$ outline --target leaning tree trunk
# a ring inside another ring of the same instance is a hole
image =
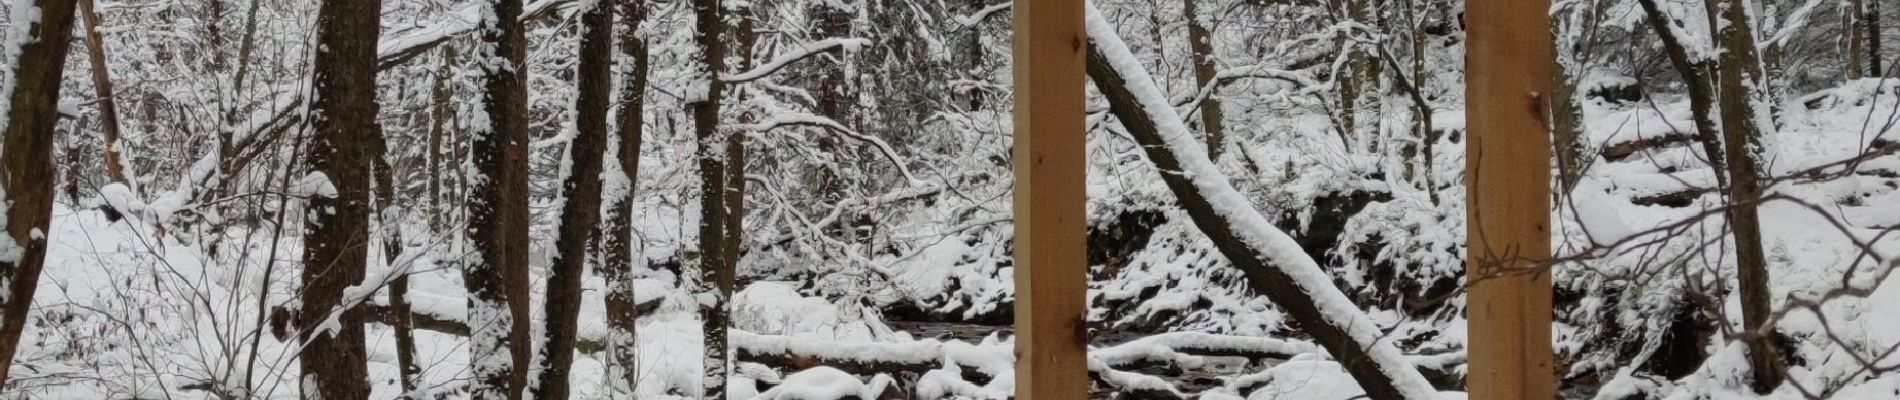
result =
[[[468,177],[469,201],[467,222],[469,245],[475,248],[464,266],[464,283],[469,294],[468,323],[473,331],[469,345],[472,372],[471,397],[479,400],[520,399],[530,358],[528,275],[528,186],[527,165],[528,124],[526,110],[524,29],[519,17],[522,12],[522,0],[483,0],[476,4],[487,9],[477,27],[480,37],[475,56],[483,88],[477,116],[472,116],[470,157],[476,174]]]
[[[1197,143],[1183,139],[1188,131],[1167,100],[1152,89],[1152,79],[1111,29],[1101,15],[1091,5],[1087,72],[1099,91],[1109,100],[1110,110],[1144,150],[1191,219],[1225,257],[1244,273],[1253,289],[1279,305],[1343,365],[1373,399],[1422,399],[1436,396],[1430,384],[1407,362],[1392,343],[1380,341],[1381,331],[1342,293],[1338,291],[1320,268],[1286,233],[1274,229],[1216,169]]]
[[[1188,20],[1188,31],[1197,88],[1206,88],[1216,79],[1217,65],[1212,43],[1213,37],[1206,18],[1212,18],[1201,16],[1198,9],[1201,3],[1210,0],[1184,0],[1184,13]],[[1218,160],[1224,148],[1224,116],[1218,96],[1211,95],[1204,98],[1199,106],[1201,126],[1206,135],[1206,144],[1209,150],[1209,157]]]
[[[1655,0],[1638,0],[1645,13],[1645,20],[1664,45],[1665,53],[1688,91],[1692,118],[1697,140],[1701,143],[1708,162],[1719,185],[1726,185],[1726,175],[1721,172],[1726,164],[1721,137],[1713,116],[1716,99],[1709,60],[1692,58],[1673,27],[1678,21],[1663,12]]]
[[[0,110],[6,117],[4,131],[0,133],[0,201],[0,222],[6,230],[0,236],[0,314],[0,389],[4,389],[8,373],[27,319],[45,259],[54,187],[55,164],[53,146],[58,113],[59,89],[73,21],[74,4],[72,0],[19,0],[13,6],[36,6],[40,11],[37,21],[31,21],[39,29],[12,29],[9,34],[37,34],[32,38],[5,37],[7,43],[18,43],[19,48],[8,48],[0,62],[0,73],[11,73],[12,88]]]
[[[300,356],[304,399],[360,399],[369,396],[362,312],[344,301],[345,290],[362,282],[365,274],[370,213],[371,167],[379,153],[380,129],[373,118],[360,117],[377,115],[375,54],[379,28],[379,0],[325,0],[318,13],[318,50],[313,61],[311,119],[315,134],[308,157],[312,177],[321,174],[328,179],[304,179],[332,186],[314,188],[307,207],[311,215],[306,221],[304,261],[299,333],[304,345]],[[333,321],[340,321],[332,330],[323,327]]]
[[[578,66],[575,135],[567,150],[571,168],[561,190],[566,200],[560,216],[560,223],[545,296],[545,339],[542,352],[540,373],[532,393],[536,400],[564,400],[570,397],[569,374],[574,355],[582,288],[591,234],[596,231],[600,215],[602,155],[607,140],[609,99],[612,88],[613,38],[613,5],[595,1],[581,16],[581,34]]]
[[[101,130],[103,134],[104,161],[108,177],[114,182],[124,184],[137,193],[135,183],[127,178],[122,156],[120,123],[110,77],[105,46],[100,31],[100,19],[94,7],[94,0],[79,0],[78,5],[82,18],[90,64],[92,81],[99,108]]]
[[[1743,339],[1749,347],[1749,356],[1755,392],[1765,394],[1773,391],[1783,380],[1781,360],[1771,341],[1774,331],[1770,317],[1771,309],[1770,274],[1764,252],[1758,206],[1762,193],[1762,131],[1773,126],[1759,122],[1765,117],[1765,84],[1759,62],[1749,14],[1741,0],[1722,0],[1719,6],[1724,25],[1718,32],[1723,48],[1721,55],[1720,97],[1726,148],[1732,158],[1726,167],[1730,176],[1730,194],[1729,222],[1735,239],[1737,268],[1744,326]]]
[[[611,174],[603,190],[606,211],[602,250],[601,275],[608,288],[604,297],[609,331],[610,364],[620,369],[618,374],[609,374],[610,388],[631,389],[638,380],[636,345],[637,316],[634,305],[635,299],[633,265],[637,259],[633,253],[633,217],[632,194],[636,187],[643,134],[644,92],[647,84],[648,48],[638,29],[646,14],[644,0],[619,0],[618,48],[619,84],[615,103],[620,104],[615,116],[617,139],[617,163],[619,175]]]
[[[1582,97],[1578,91],[1580,77],[1578,73],[1585,70],[1585,60],[1579,45],[1574,47],[1582,33],[1577,31],[1581,23],[1577,15],[1588,11],[1579,6],[1572,6],[1552,16],[1552,33],[1557,51],[1553,66],[1551,109],[1551,130],[1556,159],[1558,183],[1562,193],[1569,193],[1575,186],[1595,156],[1587,151],[1587,138],[1583,129],[1581,103]]]
[[[728,252],[724,250],[726,166],[718,120],[722,88],[718,75],[723,70],[726,45],[723,40],[725,26],[723,5],[717,0],[694,0],[692,5],[696,16],[695,43],[700,47],[703,71],[694,84],[705,86],[691,90],[704,90],[689,98],[688,108],[694,120],[698,163],[701,180],[701,218],[699,229],[699,279],[694,290],[702,296],[701,309],[704,354],[701,399],[725,399],[725,384],[728,376],[727,353],[728,298],[734,285]]]

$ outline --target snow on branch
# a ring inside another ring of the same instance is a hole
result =
[[[904,177],[915,186],[923,181],[913,174],[908,167],[906,162],[888,142],[880,138],[855,131],[829,118],[808,113],[784,111],[776,113],[769,119],[752,124],[738,124],[728,125],[730,129],[754,132],[766,132],[783,127],[806,126],[823,128],[827,131],[853,140],[871,145],[893,164]]]
[[[1341,362],[1374,398],[1435,399],[1435,389],[1384,336],[1382,330],[1334,285],[1329,277],[1295,240],[1272,225],[1210,160],[1198,134],[1190,130],[1140,62],[1117,35],[1114,28],[1092,2],[1087,6],[1087,30],[1090,41],[1087,70],[1101,93],[1110,100],[1111,109],[1125,127],[1136,136],[1170,188],[1198,225],[1231,261],[1246,274],[1251,284],[1283,307]]]
[[[836,49],[841,49],[847,52],[854,52],[861,48],[870,44],[869,39],[857,38],[830,38],[806,44],[795,50],[788,53],[778,55],[773,59],[756,67],[751,70],[735,74],[722,74],[721,80],[727,82],[747,82],[759,79],[772,74],[795,62]]]
[[[479,20],[475,4],[469,4],[448,12],[445,19],[430,25],[402,32],[378,44],[378,69],[386,69],[420,55],[435,47],[456,37],[474,31]],[[574,2],[577,0],[534,0],[524,6],[521,20],[531,20],[547,14],[559,6]]]

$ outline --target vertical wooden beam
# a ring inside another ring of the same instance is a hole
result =
[[[1013,0],[1014,102],[1014,165],[1016,177],[1014,200],[1016,286],[1015,315],[1017,338],[1017,400],[1081,400],[1087,398],[1085,301],[1086,289],[1086,219],[1084,90],[1086,37],[1083,0]]]
[[[1550,256],[1550,179],[1551,151],[1547,120],[1554,57],[1549,32],[1549,0],[1470,0],[1466,12],[1467,39],[1466,92],[1468,129],[1466,176],[1468,203],[1468,237],[1467,278],[1471,283],[1468,297],[1470,397],[1474,399],[1551,399],[1555,397],[1551,339],[1552,289],[1547,268],[1535,268]]]

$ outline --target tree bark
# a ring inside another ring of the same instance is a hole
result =
[[[16,63],[13,92],[1,94],[9,97],[11,108],[3,111],[7,117],[0,147],[7,150],[0,153],[0,198],[11,203],[4,210],[5,235],[0,237],[0,309],[4,314],[0,319],[0,388],[3,388],[19,342],[44,265],[54,189],[55,164],[53,146],[58,115],[59,89],[73,21],[74,5],[71,0],[21,0],[15,7],[30,5],[40,8],[39,20],[33,22],[38,29],[12,30],[37,35],[31,40],[21,40],[18,56],[0,61]]]
[[[724,250],[725,232],[726,153],[722,151],[723,137],[719,131],[719,113],[723,87],[716,74],[724,70],[726,52],[724,10],[719,0],[694,0],[692,5],[696,16],[695,42],[701,49],[704,76],[695,77],[694,85],[703,85],[703,96],[689,99],[688,107],[695,123],[695,136],[698,142],[697,156],[701,179],[701,220],[699,224],[699,279],[694,290],[702,297],[701,310],[704,354],[701,399],[725,399],[725,385],[729,372],[727,366],[727,350],[728,298],[733,286],[733,277],[729,268],[728,252]]]
[[[1308,287],[1278,264],[1287,256],[1272,254],[1241,237],[1242,222],[1232,219],[1230,212],[1257,212],[1253,210],[1221,211],[1203,185],[1188,174],[1178,173],[1186,163],[1211,167],[1211,161],[1192,153],[1194,149],[1173,149],[1150,113],[1129,86],[1129,78],[1116,69],[1100,45],[1099,33],[1091,30],[1086,72],[1109,103],[1111,112],[1137,141],[1190,218],[1224,256],[1245,274],[1252,289],[1264,295],[1281,307],[1317,342],[1328,350],[1356,380],[1372,399],[1403,399],[1407,394],[1430,389],[1424,378],[1412,370],[1390,371],[1378,361],[1396,355],[1390,344],[1364,343],[1352,333],[1354,328],[1342,324],[1332,318],[1353,318],[1349,316],[1328,316],[1314,296],[1328,296],[1331,301],[1348,302],[1342,293],[1316,293],[1333,289],[1329,284],[1323,288]],[[1183,151],[1198,160],[1183,159]]]
[[[1585,70],[1586,64],[1575,44],[1579,22],[1575,14],[1585,12],[1581,7],[1571,7],[1553,16],[1552,33],[1555,40],[1556,58],[1553,65],[1551,108],[1551,131],[1558,169],[1557,180],[1562,193],[1569,193],[1580,179],[1595,156],[1587,151],[1587,140],[1582,123],[1581,97],[1578,92],[1579,73]]]
[[[1655,0],[1638,0],[1645,13],[1645,19],[1664,45],[1666,55],[1683,82],[1689,93],[1690,107],[1696,135],[1713,170],[1724,171],[1725,158],[1721,137],[1718,133],[1712,110],[1716,102],[1709,60],[1692,60],[1680,38],[1676,37],[1672,28],[1679,21],[1661,11]],[[1719,185],[1726,185],[1726,179],[1723,173],[1714,173]]]
[[[443,145],[447,132],[453,129],[453,121],[456,117],[453,97],[453,66],[456,62],[456,49],[452,46],[442,46],[442,61],[436,69],[431,91],[431,105],[432,119],[429,129],[427,163],[430,171],[435,172],[449,170],[449,164],[444,161]],[[428,209],[431,230],[439,231],[444,228],[443,214],[449,210],[444,206],[443,187],[450,176],[431,174],[428,183]]]
[[[1719,0],[1724,25],[1718,32],[1722,44],[1720,88],[1723,125],[1727,152],[1733,157],[1727,165],[1731,183],[1729,192],[1731,204],[1727,214],[1735,241],[1739,288],[1745,329],[1741,338],[1748,344],[1754,390],[1764,395],[1778,387],[1783,381],[1782,363],[1771,341],[1775,333],[1770,321],[1771,301],[1768,283],[1770,278],[1762,242],[1761,227],[1757,206],[1762,194],[1761,131],[1774,128],[1759,122],[1767,108],[1760,107],[1765,101],[1763,72],[1757,68],[1757,51],[1749,14],[1740,0]]]
[[[302,305],[298,325],[300,338],[304,343],[300,357],[305,399],[364,399],[369,395],[361,311],[343,302],[345,290],[363,281],[368,254],[366,244],[370,237],[372,165],[380,152],[381,132],[374,119],[360,117],[377,115],[375,50],[379,29],[380,2],[373,0],[325,0],[318,13],[318,50],[313,61],[312,125],[316,134],[308,157],[311,174],[323,174],[334,189],[320,188],[310,198],[307,209],[312,217],[306,220]],[[333,331],[323,328],[338,313]]]
[[[108,177],[114,182],[126,185],[136,193],[136,188],[133,182],[127,178],[122,158],[120,142],[121,133],[119,120],[110,77],[104,42],[99,32],[100,20],[94,6],[94,0],[79,0],[78,5],[82,18],[91,70],[91,76],[95,94],[98,99],[101,130],[103,134],[104,159]]]
[[[1863,61],[1863,55],[1868,53],[1863,45],[1867,42],[1865,23],[1865,0],[1851,0],[1848,5],[1849,9],[1845,14],[1847,37],[1847,58],[1845,71],[1848,80],[1860,79],[1867,64]]]
[[[529,333],[528,256],[528,147],[527,94],[525,88],[525,36],[521,20],[522,0],[482,0],[476,6],[489,8],[476,29],[480,37],[476,52],[483,88],[480,109],[484,115],[472,119],[478,123],[468,128],[472,137],[470,154],[477,176],[469,176],[468,237],[473,250],[465,265],[464,283],[469,293],[468,321],[473,332],[469,345],[473,381],[471,397],[479,400],[520,399],[532,353]]]
[[[416,389],[421,371],[415,360],[416,346],[413,331],[413,322],[409,319],[411,308],[407,298],[409,286],[409,267],[396,264],[404,249],[399,218],[396,218],[396,188],[393,177],[393,169],[387,159],[387,146],[385,137],[378,135],[371,139],[376,150],[374,157],[374,173],[377,211],[374,216],[380,221],[385,266],[389,268],[401,268],[390,281],[388,289],[389,302],[397,317],[390,323],[396,344],[400,383],[405,396]]]
[[[1212,44],[1213,36],[1207,23],[1211,18],[1200,15],[1199,7],[1204,0],[1184,0],[1184,13],[1188,21],[1189,39],[1197,88],[1205,88],[1217,78],[1217,61]],[[1210,158],[1218,160],[1224,148],[1224,116],[1220,102],[1215,94],[1203,99],[1199,107],[1202,128],[1205,133]]]
[[[605,203],[609,214],[605,215],[607,233],[603,235],[601,274],[608,289],[605,299],[609,330],[609,352],[612,365],[621,368],[618,374],[609,374],[610,387],[631,389],[638,380],[637,371],[632,368],[638,363],[635,345],[638,314],[634,307],[634,282],[633,265],[639,258],[633,254],[633,193],[636,188],[644,126],[644,93],[647,84],[648,48],[638,29],[646,14],[645,0],[618,0],[619,27],[618,60],[620,84],[616,96],[619,107],[615,114],[618,166],[625,178],[606,189]]]
[[[568,149],[571,168],[562,188],[566,203],[562,210],[545,298],[545,339],[542,351],[540,374],[532,394],[535,399],[564,400],[570,397],[569,370],[573,361],[582,291],[582,279],[586,272],[588,248],[600,216],[602,155],[607,139],[609,103],[612,86],[613,40],[613,4],[596,2],[581,14],[581,32],[577,80],[575,136]]]

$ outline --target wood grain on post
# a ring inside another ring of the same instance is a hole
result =
[[[1466,176],[1468,192],[1468,235],[1467,278],[1472,282],[1468,296],[1469,340],[1469,386],[1471,399],[1553,399],[1555,382],[1551,347],[1552,289],[1547,268],[1531,269],[1550,255],[1550,176],[1551,154],[1547,118],[1553,63],[1553,45],[1549,35],[1548,0],[1471,0],[1466,8],[1467,44],[1466,85],[1468,130]]]
[[[1016,286],[1015,315],[1017,338],[1017,400],[1079,400],[1087,398],[1085,304],[1086,282],[1086,224],[1084,70],[1086,43],[1083,0],[1015,0],[1013,7],[1014,101],[1014,166],[1016,176],[1014,202]]]

